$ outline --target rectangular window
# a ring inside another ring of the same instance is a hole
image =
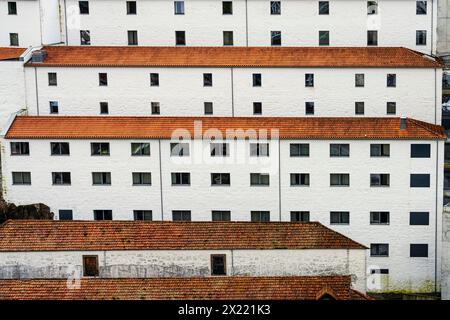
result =
[[[176,38],[175,44],[179,46],[183,46],[186,45],[186,38],[185,31],[175,31],[175,40]]]
[[[319,46],[329,46],[330,42],[330,35],[329,31],[319,31]]]
[[[396,87],[396,74],[387,74],[387,87]]]
[[[382,274],[386,275],[389,274],[389,269],[371,269],[370,272],[372,274]]]
[[[233,46],[234,43],[233,38],[233,31],[223,31],[223,45],[226,46]]]
[[[411,174],[410,177],[410,187],[423,187],[427,188],[430,187],[430,175],[428,174]]]
[[[129,30],[128,32],[127,30],[128,38],[128,45],[138,45],[138,35],[136,30]]]
[[[133,212],[134,220],[137,221],[152,221],[152,210],[134,210]]]
[[[431,149],[431,145],[429,144],[411,144],[411,158],[430,158]]]
[[[134,156],[150,156],[150,143],[131,143],[131,155]]]
[[[113,220],[112,217],[112,210],[94,210],[94,220]]]
[[[364,102],[355,102],[355,115],[364,115],[364,106],[365,106]]]
[[[390,213],[388,212],[386,212],[382,211],[384,212],[370,212],[370,224],[375,225],[380,225],[380,224],[384,225],[388,225],[390,221]]]
[[[109,109],[108,102],[100,102],[100,114],[109,114]]]
[[[229,143],[211,143],[210,146],[210,153],[211,157],[220,157],[229,156]]]
[[[93,185],[111,185],[111,173],[109,172],[92,172]]]
[[[51,101],[49,102],[50,110],[50,114],[58,114],[59,112],[59,106],[58,101]]]
[[[150,86],[159,86],[159,74],[157,73],[150,73]]]
[[[390,175],[388,174],[370,174],[370,186],[372,187],[383,186],[388,187],[390,184]]]
[[[226,255],[220,255],[215,254],[211,255],[211,275],[215,276],[219,276],[226,275]]]
[[[222,11],[224,15],[229,15],[233,14],[233,10],[232,1],[222,1]]]
[[[171,152],[171,156],[189,156],[190,154],[189,147],[189,143],[170,143]]]
[[[132,174],[133,186],[140,186],[144,185],[145,186],[149,186],[152,184],[151,173],[149,172],[133,172]]]
[[[271,15],[280,15],[281,13],[281,1],[271,1],[270,4],[270,11]]]
[[[91,143],[91,155],[94,156],[109,156],[110,154],[110,147],[109,143]]]
[[[213,102],[204,102],[204,114],[207,115],[212,115],[213,113]]]
[[[330,157],[349,157],[350,153],[350,149],[349,144],[330,144]]]
[[[254,73],[252,76],[253,83],[253,87],[261,87],[262,85],[262,75],[259,73]]]
[[[250,143],[250,156],[255,156],[260,157],[265,156],[269,156],[269,144],[267,143]]]
[[[136,1],[127,1],[126,4],[127,10],[127,14],[130,15],[136,15],[137,13],[137,6]]]
[[[372,243],[374,244],[370,244],[370,256],[373,257],[388,257],[389,255],[389,244],[381,243]]]
[[[376,1],[367,1],[367,14],[370,15],[378,14],[378,2]]]
[[[17,3],[15,2],[8,2],[8,15],[17,15]]]
[[[48,73],[48,85],[51,86],[57,86],[57,74],[53,72],[49,72],[51,73]]]
[[[79,10],[80,14],[89,14],[89,1],[79,1]]]
[[[191,221],[191,211],[187,210],[173,210],[172,213],[172,220],[175,221]]]
[[[108,80],[107,73],[99,73],[99,86],[107,86],[108,84]]]
[[[250,173],[250,185],[253,186],[269,186],[270,184],[270,175],[267,173]]]
[[[99,275],[99,270],[98,257],[99,256],[96,255],[92,256],[84,256],[82,257],[83,263],[83,276],[86,277],[98,277]]]
[[[29,142],[10,142],[11,154],[12,155],[30,155],[29,146]]]
[[[185,14],[184,1],[174,1],[174,14],[177,15],[183,15]]]
[[[314,115],[314,102],[305,102],[305,115]]]
[[[378,31],[374,30],[368,30],[367,33],[367,46],[377,46],[378,44]]]
[[[427,1],[416,1],[416,14],[419,15],[426,15],[427,13]]]
[[[410,257],[428,257],[428,244],[410,244]]]
[[[329,1],[319,1],[319,15],[329,15]]]
[[[429,212],[410,212],[410,225],[429,225]]]
[[[427,35],[427,31],[425,30],[416,30],[416,45],[426,45]]]
[[[339,224],[344,225],[348,225],[349,223],[349,212],[333,211],[331,212],[330,213],[330,224],[334,225]]]
[[[160,103],[158,102],[151,102],[151,114],[155,115],[159,115],[160,113]]]
[[[59,220],[63,221],[66,220],[73,220],[73,211],[71,210],[59,210]]]
[[[225,211],[213,210],[212,213],[212,221],[231,221],[231,212],[229,211]]]
[[[261,115],[262,113],[262,103],[260,102],[253,102],[253,114],[256,115]]]
[[[363,74],[355,74],[355,87],[364,87],[365,83],[365,75]]]
[[[309,222],[310,220],[310,212],[308,211],[291,211],[290,214],[291,218],[291,222]]]
[[[281,46],[281,31],[271,31],[271,45],[274,46]]]
[[[212,74],[210,73],[204,73],[203,76],[203,86],[206,87],[211,87],[213,84]]]
[[[310,153],[310,151],[309,144],[291,143],[290,146],[290,157],[309,157]]]
[[[71,183],[71,173],[69,172],[52,172],[52,184],[55,185],[70,185]]]
[[[371,144],[370,147],[370,156],[373,157],[389,157],[390,155],[390,145],[388,144]]]
[[[91,45],[91,43],[90,30],[80,30],[80,45]]]
[[[305,74],[305,87],[314,87],[314,74]]]
[[[12,172],[12,184],[15,185],[31,185],[31,173],[29,172]]]
[[[395,115],[396,113],[396,102],[387,102],[387,114],[390,115]]]
[[[293,186],[309,186],[310,184],[310,175],[307,173],[291,173],[290,176],[290,185]]]
[[[269,222],[270,220],[270,211],[251,211],[251,221],[254,222]]]
[[[171,175],[172,185],[175,186],[189,186],[190,184],[190,173],[178,172],[172,172]]]
[[[230,174],[228,173],[211,173],[211,185],[214,186],[230,186]]]
[[[10,46],[19,46],[19,37],[18,33],[11,33],[9,34],[10,42]]]
[[[341,174],[336,173],[332,173],[331,175],[330,173],[330,186],[349,186],[349,174],[345,173],[339,173]]]
[[[51,155],[70,155],[70,151],[69,144],[68,142],[52,142],[50,143],[51,151]]]

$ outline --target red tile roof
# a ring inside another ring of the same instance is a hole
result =
[[[40,220],[9,220],[0,227],[0,251],[43,251],[106,250],[170,250],[253,249],[367,249],[364,246],[328,228],[317,222],[305,223],[275,222],[260,223],[252,222],[162,222],[116,221],[62,221]]]
[[[43,63],[31,63],[27,65],[61,67],[67,66],[78,67],[188,67],[370,67],[397,67],[426,68],[443,68],[441,61],[409,49],[397,47],[263,47],[141,47],[63,46],[49,46],[44,48],[49,54]]]
[[[250,138],[263,137],[267,129],[267,137],[271,136],[271,129],[279,130],[279,139],[319,139],[323,140],[344,139],[445,139],[446,135],[443,127],[412,119],[407,119],[407,129],[400,130],[400,118],[355,118],[299,117],[295,118],[289,117],[175,117],[76,117],[64,116],[60,117],[46,116],[18,116],[15,120],[6,134],[6,139],[51,139],[55,138],[64,139],[170,139],[176,129],[185,129],[194,137],[194,126],[197,121],[201,121],[202,134],[208,130],[213,133],[219,130],[223,137],[234,138]],[[234,129],[238,132],[229,132]]]
[[[24,48],[3,47],[0,47],[0,60],[4,60],[17,59],[24,53],[26,49]]]
[[[138,300],[243,300],[247,299],[256,300],[317,300],[327,294],[338,300],[370,300],[368,296],[351,289],[351,276],[292,276],[270,277],[232,277],[153,278],[145,278],[141,279],[131,278],[112,279],[86,278],[81,279],[79,289],[69,289],[67,279],[0,280],[0,300]]]

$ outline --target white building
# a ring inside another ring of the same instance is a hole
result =
[[[3,193],[6,200],[17,204],[44,202],[61,219],[100,219],[129,220],[136,219],[209,221],[213,220],[264,221],[318,221],[372,248],[367,265],[384,278],[382,290],[413,290],[427,292],[439,290],[442,209],[444,133],[441,127],[411,119],[387,118],[236,118],[104,117],[41,117],[16,117],[2,141]]]

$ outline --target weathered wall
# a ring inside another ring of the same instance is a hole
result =
[[[444,210],[443,218],[442,249],[442,281],[441,294],[441,298],[445,300],[450,300],[450,210]]]

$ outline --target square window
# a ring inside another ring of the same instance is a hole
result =
[[[305,102],[305,114],[308,115],[314,115],[314,102]]]
[[[427,13],[427,1],[416,1],[416,14],[419,15],[426,15]]]
[[[396,113],[396,102],[387,102],[387,114],[390,115],[395,115]]]
[[[19,37],[18,33],[11,33],[9,34],[10,40],[10,46],[19,46]]]
[[[98,257],[97,255],[93,256],[84,256],[82,257],[83,263],[83,276],[86,277],[98,277],[99,275],[99,270]]]
[[[355,115],[364,115],[364,102],[355,102]]]
[[[328,15],[329,13],[329,1],[319,1],[319,15]]]
[[[203,86],[206,87],[212,87],[213,83],[213,81],[212,74],[210,73],[204,73],[203,76]]]
[[[57,74],[53,72],[49,72],[51,73],[48,73],[48,85],[51,86],[57,86]]]
[[[355,87],[364,87],[365,83],[365,75],[363,74],[355,74]]]
[[[233,46],[233,31],[223,31],[223,45],[226,46]]]
[[[185,31],[175,31],[175,37],[176,41],[175,44],[179,46],[183,46],[186,45],[186,38]]]
[[[107,73],[99,73],[99,86],[107,86],[108,84],[108,80]]]
[[[128,32],[128,45],[138,45],[138,38],[137,31],[135,30],[131,30],[129,31]]]
[[[370,46],[377,46],[378,44],[378,31],[374,30],[371,30],[367,31],[367,45]]]
[[[135,221],[152,221],[152,210],[134,210],[133,212],[133,216]]]
[[[329,46],[330,42],[330,38],[329,31],[319,31],[319,46]]]
[[[260,102],[253,102],[253,114],[256,115],[261,115],[262,113],[262,103]]]
[[[80,44],[83,45],[90,45],[91,43],[90,31],[88,30],[80,30]]]
[[[226,275],[226,255],[211,255],[211,275],[221,276],[222,275]]]
[[[270,4],[270,11],[271,15],[280,15],[281,13],[281,1],[271,1]]]
[[[308,211],[292,211],[290,212],[291,218],[291,222],[309,222],[310,220],[310,212]]]
[[[159,86],[159,74],[157,73],[150,73],[150,85],[153,86]]]
[[[416,33],[416,45],[426,45],[427,41],[427,31],[425,30],[417,30]]]
[[[100,114],[109,114],[109,111],[108,102],[100,102]]]
[[[253,87],[261,87],[262,85],[262,75],[260,73],[256,73],[252,75],[253,85]]]
[[[17,15],[17,3],[15,2],[8,2],[8,15]]]
[[[281,46],[281,31],[271,31],[271,45],[274,46]]]
[[[151,114],[155,115],[159,115],[160,113],[160,102],[151,102]]]
[[[89,14],[89,1],[79,1],[79,10],[80,14]]]
[[[224,15],[229,15],[233,14],[233,10],[232,1],[222,1],[222,10]]]
[[[71,210],[59,210],[59,220],[63,221],[66,220],[73,220],[73,211]]]
[[[174,1],[174,11],[175,15],[183,15],[185,14],[184,1]]]
[[[204,114],[207,115],[212,115],[213,113],[213,103],[211,102],[204,102]]]
[[[136,15],[137,13],[137,6],[136,1],[127,1],[126,4],[127,10],[127,14],[130,15]]]

